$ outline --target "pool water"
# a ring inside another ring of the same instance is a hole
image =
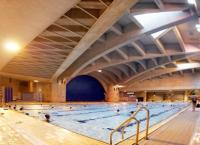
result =
[[[149,108],[150,112],[150,126],[154,125],[168,118],[188,106],[188,103],[184,103],[178,102],[180,103],[142,103],[138,104],[134,103],[106,103],[84,104],[75,104],[55,105],[17,105],[17,111],[22,106],[24,108],[22,112],[38,119],[45,120],[44,114],[48,114],[51,116],[50,123],[55,125],[77,133],[99,140],[105,142],[109,143],[109,138],[111,131],[117,127],[123,122],[130,117],[133,112],[140,106],[143,105]],[[125,139],[135,134],[135,128],[136,130],[135,122],[132,122],[125,130]],[[145,129],[146,121],[145,123],[146,117],[146,112],[143,111],[135,117],[141,121],[140,130],[141,131]],[[114,134],[113,139],[115,143],[121,141],[121,134],[120,130]]]

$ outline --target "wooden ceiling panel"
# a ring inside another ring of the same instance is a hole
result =
[[[51,21],[50,25],[40,34],[30,42],[28,46],[25,47],[23,51],[16,55],[1,71],[4,72],[22,75],[29,76],[43,77],[47,78],[51,78],[58,68],[67,57],[73,49],[79,42],[85,34],[89,31],[91,27],[97,20],[102,13],[107,7],[102,4],[101,0],[93,0],[87,1],[88,0],[84,0],[77,2],[75,1],[72,3],[76,5],[71,5],[71,8],[64,12],[63,9],[56,21],[55,20]],[[57,7],[50,8],[55,9],[62,7],[61,6]],[[112,1],[105,2],[109,5]],[[41,21],[46,21],[47,18]],[[37,5],[33,7],[38,7]],[[35,13],[38,11],[34,11]],[[63,1],[65,0],[58,0]],[[30,27],[30,25],[27,26]]]

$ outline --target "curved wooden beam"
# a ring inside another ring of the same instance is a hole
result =
[[[191,54],[200,52],[200,49],[198,47],[191,45],[187,45],[185,46],[186,50],[185,52],[181,52],[167,51],[166,54],[147,54],[144,56],[132,56],[130,57],[126,60],[112,60],[108,63],[105,63],[97,64],[94,66],[89,67],[84,69],[81,73],[89,73],[93,71],[110,67],[121,64],[125,64],[130,62],[137,61],[145,59],[150,59],[159,57],[172,56],[187,54]]]
[[[74,71],[73,67],[75,67],[75,71],[77,67],[78,66],[72,64],[76,63],[76,61],[88,49],[97,39],[101,37],[101,35],[109,29],[121,16],[125,13],[127,9],[130,9],[130,7],[138,2],[138,0],[114,0],[111,4],[103,13],[97,20],[93,26],[90,29],[84,36],[76,46],[71,53],[62,64],[53,76],[52,79],[56,79],[58,77],[62,74],[62,76],[72,76],[67,74],[69,73],[73,73]],[[72,70],[73,71],[70,70],[68,71],[69,66]],[[83,63],[85,61],[82,61],[82,65]],[[67,72],[66,70],[67,68]]]
[[[117,72],[116,68],[108,68],[110,69],[106,69],[105,71],[109,71],[109,72],[114,74],[118,79],[120,81],[122,79],[120,75],[121,72],[121,70],[119,74],[119,72]],[[104,71],[104,70],[103,69],[103,71]],[[118,71],[119,71],[119,70],[118,69]]]
[[[126,85],[128,85],[132,83],[132,82],[136,82],[142,80],[144,78],[146,77],[144,76],[148,76],[150,72],[156,68],[159,68],[161,66],[171,63],[171,62],[180,60],[191,57],[198,55],[200,55],[200,51],[199,53],[192,54],[185,56],[180,57],[176,59],[174,59],[165,63],[161,64],[158,65],[148,69],[147,70],[133,76],[126,80],[121,84]]]
[[[163,19],[159,21],[161,22],[160,23],[153,26],[141,29],[134,29],[122,34],[122,35],[114,37],[112,40],[106,41],[104,42],[106,43],[100,44],[95,46],[97,49],[95,49],[95,48],[89,49],[85,52],[85,56],[84,54],[78,59],[66,70],[64,72],[61,76],[62,77],[67,77],[65,76],[72,77],[76,75],[84,68],[89,64],[94,61],[103,56],[113,51],[114,50],[119,48],[136,40],[139,39],[145,35],[149,35],[156,32],[173,26],[184,23],[197,18],[197,16],[196,14],[192,14],[189,12],[177,12],[173,13],[173,12],[167,15],[163,15]],[[168,19],[167,20],[164,18],[168,17]],[[101,48],[102,49],[99,49],[97,48]]]

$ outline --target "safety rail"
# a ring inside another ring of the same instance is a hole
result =
[[[131,121],[135,120],[136,122],[137,127],[136,130],[136,134],[135,145],[138,145],[139,137],[140,130],[139,132],[140,125],[140,121],[135,117],[140,111],[145,110],[146,112],[146,130],[145,139],[148,140],[149,123],[150,116],[149,109],[146,107],[143,106],[138,109],[137,110],[137,111],[133,113],[133,115],[125,121],[122,123],[115,129],[110,133],[110,145],[114,144],[113,143],[113,134],[120,130],[121,130],[122,138],[122,142],[124,139],[124,135],[125,131],[124,131],[126,127],[130,124]]]

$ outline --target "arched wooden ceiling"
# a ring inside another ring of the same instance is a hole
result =
[[[20,53],[16,56],[1,70],[0,74],[15,74],[22,77],[36,77],[50,80],[55,79],[71,78],[80,74],[88,74],[100,79],[107,84],[128,84],[134,81],[139,81],[143,78],[150,79],[148,76],[154,71],[163,70],[156,76],[152,76],[151,78],[173,71],[178,70],[176,64],[180,63],[184,60],[188,63],[195,61],[195,57],[200,55],[199,42],[199,34],[196,30],[194,25],[198,23],[199,11],[199,0],[196,7],[188,4],[186,0],[122,0],[81,0],[72,5],[70,10],[66,9],[66,11],[46,29],[27,45],[23,52]],[[156,12],[157,16],[149,15],[150,18],[147,24],[142,24],[136,16]],[[97,70],[103,70],[99,73]],[[157,32],[160,32],[159,36]]]
[[[175,68],[178,61],[185,59],[190,63],[193,56],[199,56],[199,34],[195,28],[195,24],[198,24],[198,11],[194,9],[191,5],[188,5],[187,1],[158,1],[147,1],[140,1],[133,7],[122,17],[118,21],[114,26],[118,25],[120,32],[107,31],[102,37],[104,37],[108,40],[103,43],[97,42],[81,56],[61,75],[64,76],[68,76],[72,77],[79,74],[85,74],[98,73],[98,70],[102,70],[101,75],[106,78],[113,77],[114,81],[110,83],[127,85],[135,81],[138,81],[146,75],[147,76],[153,72],[151,71],[160,68],[166,68],[162,72],[168,72],[167,68],[171,68]],[[151,20],[147,26],[142,26],[136,19],[132,19],[134,15],[150,13],[151,12],[155,12],[161,15],[154,18],[151,15]],[[160,31],[165,30],[157,38],[153,37],[155,33]],[[106,72],[112,70],[112,74]],[[163,6],[160,6],[161,2]]]

